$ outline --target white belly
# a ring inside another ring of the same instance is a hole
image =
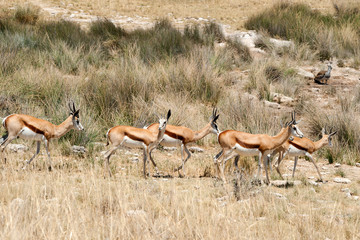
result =
[[[32,131],[32,130],[27,127],[24,127],[21,131],[21,132],[19,136],[20,138],[29,140],[33,140],[40,141],[44,139],[44,135],[42,134],[36,133]]]
[[[301,150],[299,149],[291,145],[290,144],[289,150],[287,154],[287,156],[305,156],[306,152],[307,151]]]
[[[137,141],[130,138],[126,136],[125,135],[123,142],[123,144],[121,145],[131,148],[144,148],[145,146],[145,144],[141,141]]]
[[[168,147],[174,147],[181,146],[182,142],[181,140],[173,138],[165,134],[164,135],[163,139],[160,144],[163,146]]]
[[[239,155],[244,156],[258,156],[260,152],[257,148],[245,148],[238,144],[235,145],[235,150]]]

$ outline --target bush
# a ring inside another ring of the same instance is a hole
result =
[[[26,24],[35,25],[39,18],[39,14],[40,10],[38,7],[35,7],[30,5],[26,7],[17,7],[14,16],[17,21],[23,24]]]

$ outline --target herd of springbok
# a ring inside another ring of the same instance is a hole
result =
[[[185,163],[192,156],[187,145],[203,138],[210,133],[216,133],[221,150],[214,158],[214,163],[216,168],[217,176],[226,182],[224,173],[225,163],[230,159],[235,157],[234,163],[236,168],[240,156],[258,156],[258,170],[257,177],[259,177],[261,169],[261,161],[265,170],[266,178],[265,183],[269,184],[268,165],[271,164],[271,158],[278,154],[276,170],[282,178],[279,167],[282,160],[286,155],[295,157],[293,177],[299,156],[307,156],[313,163],[317,170],[321,182],[322,178],[317,166],[311,154],[321,148],[327,145],[331,146],[331,138],[337,131],[326,133],[326,129],[322,129],[322,138],[318,141],[314,142],[307,138],[303,137],[303,134],[297,126],[298,122],[295,119],[295,112],[293,112],[291,121],[281,124],[281,130],[277,135],[271,136],[264,134],[254,134],[233,130],[220,131],[216,122],[219,117],[216,109],[214,109],[209,123],[197,132],[182,126],[169,125],[168,121],[171,115],[170,109],[165,117],[159,117],[159,123],[155,123],[143,128],[139,128],[128,126],[116,126],[109,129],[106,135],[107,139],[107,145],[111,145],[105,156],[108,173],[111,176],[109,161],[112,154],[119,148],[123,146],[131,148],[143,148],[143,172],[145,179],[147,175],[146,166],[149,158],[157,172],[158,170],[156,164],[151,154],[154,149],[160,144],[166,146],[176,147],[180,146],[182,164],[174,170],[179,172],[181,177],[180,169],[185,176]],[[55,125],[45,120],[22,114],[13,114],[4,118],[2,123],[7,132],[3,137],[4,141],[1,144],[1,152],[5,162],[4,151],[7,145],[14,139],[18,138],[33,140],[37,141],[37,148],[35,153],[25,164],[24,169],[36,156],[39,152],[41,143],[43,140],[48,157],[49,165],[48,167],[50,171],[52,167],[48,145],[50,139],[59,138],[68,132],[72,129],[80,130],[84,130],[79,120],[79,108],[77,111],[74,103],[69,103],[70,115],[66,120],[59,125]]]

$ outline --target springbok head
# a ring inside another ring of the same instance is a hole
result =
[[[295,114],[295,110],[292,114],[292,120],[288,122],[285,123],[285,126],[282,125],[283,128],[288,128],[291,132],[291,137],[288,139],[292,141],[293,139],[292,135],[293,136],[294,136],[302,138],[304,136],[303,134],[297,126],[297,124],[301,121],[296,121]]]
[[[326,125],[325,128],[322,129],[322,137],[329,146],[332,147],[332,136],[336,134],[337,132],[338,131],[331,132],[332,130],[332,126],[330,129],[328,134],[326,130]]]
[[[74,102],[73,101],[71,105],[71,102],[69,102],[70,115],[72,115],[72,121],[74,129],[79,130],[84,130],[84,129],[79,120],[79,110],[81,109],[76,110]]]
[[[171,115],[171,110],[169,110],[165,119],[165,117],[160,117],[159,120],[159,129],[160,131],[166,128],[167,123]]]
[[[211,123],[210,121],[211,129],[211,133],[218,134],[220,133],[220,131],[218,127],[216,122],[219,116],[219,114],[217,114],[217,110],[218,109],[214,108],[212,114],[211,119],[210,117]]]

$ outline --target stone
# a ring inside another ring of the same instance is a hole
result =
[[[10,149],[10,151],[15,152],[24,152],[28,150],[28,147],[24,145],[20,144],[8,144],[8,149]]]
[[[203,152],[205,151],[201,148],[197,147],[191,147],[190,146],[189,151],[193,153],[196,152]]]
[[[342,165],[339,163],[335,163],[334,167],[338,168],[339,167]]]
[[[282,199],[286,200],[287,198],[283,195],[279,193],[276,193],[272,192],[271,194],[278,198],[278,199]]]
[[[273,96],[273,101],[280,104],[283,104],[287,106],[293,106],[295,103],[293,98],[289,97],[279,93],[274,93],[272,94]]]
[[[84,146],[80,146],[74,145],[71,147],[72,152],[77,153],[83,154],[86,153],[87,150],[86,149]]]
[[[343,192],[347,192],[345,193],[350,192],[350,189],[348,188],[344,188],[340,190]]]
[[[337,177],[333,179],[334,182],[339,183],[346,184],[351,183],[351,180],[350,180],[346,178]]]
[[[144,215],[146,215],[146,212],[143,210],[130,210],[126,212],[126,215],[129,216]]]
[[[313,73],[307,71],[301,68],[298,68],[297,71],[298,75],[303,76],[305,78],[310,79],[314,79],[314,77],[315,77]]]
[[[164,150],[169,151],[174,151],[178,148],[174,147],[163,147]]]
[[[270,102],[266,100],[265,99],[264,104],[265,106],[270,108],[279,109],[280,109],[280,104],[279,104],[275,102]]]
[[[356,166],[359,167],[360,167],[360,163],[356,163]]]
[[[307,182],[311,185],[316,186],[320,186],[321,184],[312,180],[310,180]]]

